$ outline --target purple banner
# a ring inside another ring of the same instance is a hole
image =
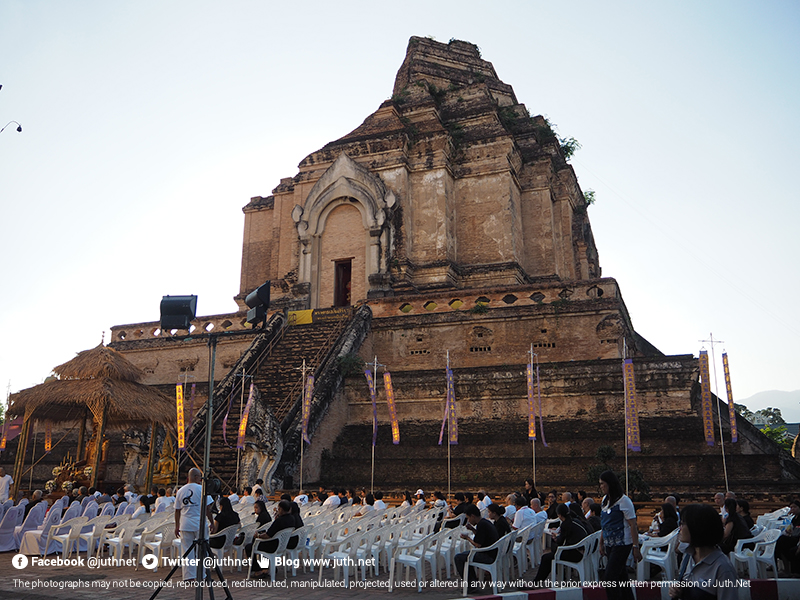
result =
[[[376,446],[377,434],[377,403],[375,382],[374,381],[371,370],[367,368],[365,371],[365,376],[367,380],[373,411],[373,425],[372,446]]]

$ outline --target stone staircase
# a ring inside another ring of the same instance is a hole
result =
[[[301,396],[302,365],[305,358],[309,373],[327,357],[350,318],[338,321],[286,326],[281,337],[272,346],[270,352],[260,360],[260,364],[245,369],[245,374],[254,371],[253,379],[258,394],[254,402],[259,404],[259,409],[268,409],[280,423],[288,415]],[[228,376],[234,378],[224,397],[218,396],[219,412],[215,410],[214,426],[212,432],[210,467],[223,484],[223,488],[234,487],[237,476],[237,455],[236,444],[240,421],[240,413],[247,401],[251,378],[245,376],[244,395],[242,399],[241,373],[242,367],[237,365]],[[226,431],[227,445],[223,433],[223,420],[230,404]]]

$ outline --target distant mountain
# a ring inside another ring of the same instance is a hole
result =
[[[736,403],[745,405],[750,410],[754,412],[761,409],[769,407],[780,409],[784,420],[788,423],[796,423],[800,422],[800,390],[790,391],[792,392],[773,390],[756,393],[748,398],[736,400]]]

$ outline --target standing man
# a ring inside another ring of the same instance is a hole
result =
[[[182,573],[184,581],[196,579],[196,550],[185,556],[194,541],[199,537],[200,527],[201,506],[205,506],[207,519],[206,524],[210,523],[212,518],[210,507],[212,500],[210,496],[206,496],[206,501],[202,503],[202,472],[196,468],[191,468],[188,473],[187,484],[179,489],[175,502],[175,535],[181,540],[181,556],[185,557],[182,564]]]
[[[11,476],[6,473],[4,468],[0,466],[0,503],[3,503],[7,501],[9,497],[10,489],[13,484],[13,480]]]

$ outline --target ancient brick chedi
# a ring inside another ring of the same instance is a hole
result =
[[[384,487],[446,486],[446,448],[437,444],[445,397],[444,370],[448,356],[454,371],[461,438],[451,450],[454,487],[516,488],[532,469],[524,366],[532,348],[540,365],[546,448],[537,442],[537,479],[541,485],[593,489],[586,472],[598,465],[597,448],[610,445],[620,458],[623,453],[623,351],[635,360],[643,452],[630,455],[631,464],[654,489],[698,490],[724,487],[719,447],[706,446],[700,417],[697,360],[690,355],[665,356],[634,330],[616,280],[602,276],[584,195],[558,139],[543,116],[533,117],[472,43],[453,40],[449,44],[413,37],[389,98],[354,131],[303,158],[296,176],[282,179],[270,197],[254,197],[246,206],[238,312],[195,321],[201,332],[213,322],[243,334],[226,342],[223,378],[229,368],[258,371],[265,367],[237,361],[258,335],[246,332],[244,296],[266,281],[271,281],[272,311],[288,311],[288,328],[300,328],[307,310],[361,306],[356,321],[337,329],[326,351],[298,345],[290,354],[315,360],[321,383],[312,400],[311,441],[305,448],[304,481],[353,485],[369,484],[372,409],[363,375],[330,372],[331,359],[356,354],[370,363],[375,357],[392,372],[402,441],[392,445],[381,384],[375,484]],[[167,384],[191,367],[204,372],[203,340],[156,331],[153,323],[113,327],[114,346],[149,371],[152,384]],[[797,483],[800,465],[740,419],[740,443],[726,447],[732,489],[782,489]],[[268,463],[250,470],[271,477],[277,485],[297,484],[299,454],[299,387],[279,402],[269,396],[264,375],[260,400],[268,418],[281,424],[248,432],[249,444],[270,448]],[[282,439],[262,440],[268,430]],[[610,465],[620,469],[620,459],[606,459]]]

